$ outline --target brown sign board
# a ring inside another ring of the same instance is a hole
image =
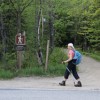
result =
[[[26,39],[24,35],[16,35],[15,38],[15,44],[18,45],[26,45]]]

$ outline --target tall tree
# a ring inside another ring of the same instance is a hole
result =
[[[13,0],[15,1],[11,0],[10,1],[10,2],[15,10],[16,11],[15,14],[17,18],[17,33],[21,32],[21,18],[23,11],[34,1],[32,0]]]

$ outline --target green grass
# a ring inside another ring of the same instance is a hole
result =
[[[14,73],[9,70],[0,69],[0,79],[10,79],[14,77],[15,76]]]
[[[100,52],[90,52],[92,53],[83,52],[84,55],[89,56],[98,61],[100,61]]]
[[[56,65],[49,65],[50,67],[49,66],[47,73],[48,71],[48,75],[53,76],[62,76],[64,74],[66,67],[66,65],[58,64]]]
[[[90,54],[91,57],[98,61],[100,61],[100,53],[99,55],[95,54]]]
[[[27,67],[23,69],[18,72],[18,76],[21,76],[19,77],[24,76],[22,77],[26,76],[25,77],[29,76],[33,76],[33,75],[37,76],[41,76],[45,75],[43,68],[39,67]]]

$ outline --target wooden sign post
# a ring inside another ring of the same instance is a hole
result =
[[[48,65],[48,59],[49,53],[49,49],[50,39],[49,41],[48,39],[47,44],[46,56],[45,69],[45,71],[47,71]]]
[[[25,49],[26,42],[25,35],[23,35],[20,33],[18,33],[15,38],[16,49],[17,53],[17,65],[18,69],[21,69],[22,64],[22,60],[23,52]]]

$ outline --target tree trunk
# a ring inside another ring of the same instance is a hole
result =
[[[1,31],[2,43],[2,47],[3,51],[2,55],[3,53],[3,58],[2,58],[4,66],[5,66],[5,59],[6,47],[5,36],[6,38],[4,31],[4,24],[3,17],[3,13],[2,12],[4,11],[1,11],[0,18],[1,27]],[[3,2],[3,0],[2,0],[2,4]]]
[[[54,32],[53,23],[53,19],[52,12],[49,12],[49,16],[50,16],[49,22],[50,34],[50,48],[53,49],[54,45]]]
[[[19,10],[17,13],[17,33],[21,33],[21,14]]]
[[[53,13],[53,4],[51,0],[49,0],[49,9],[50,7],[49,16],[49,27],[50,39],[50,44],[51,52],[53,50],[54,46],[54,29],[53,24],[54,20]]]

